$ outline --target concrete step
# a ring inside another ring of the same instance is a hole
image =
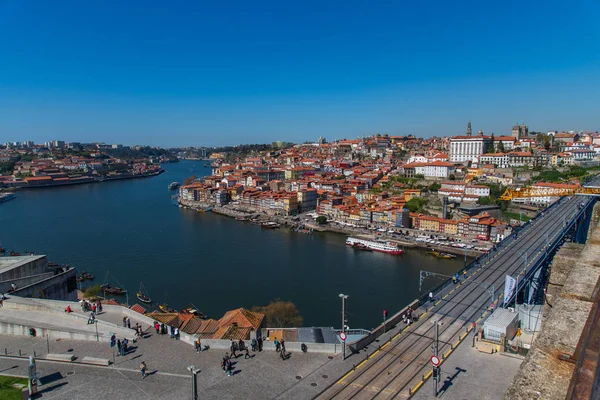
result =
[[[75,360],[75,356],[71,354],[52,354],[52,353],[46,355],[45,359],[54,361],[58,361],[71,362]]]
[[[107,359],[92,357],[86,356],[80,361],[83,363],[95,365],[104,366],[108,366],[111,362]]]

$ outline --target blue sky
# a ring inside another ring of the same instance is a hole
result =
[[[37,140],[98,141],[169,146],[238,144],[281,140],[301,142],[318,138],[352,138],[379,132],[424,136],[460,134],[471,119],[475,130],[506,134],[515,122],[525,122],[534,130],[575,129],[600,130],[600,28],[600,3],[594,0],[566,1],[483,1],[355,2],[351,1],[247,2],[58,1],[0,0],[0,141]]]

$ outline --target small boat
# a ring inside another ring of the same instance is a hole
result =
[[[263,228],[270,229],[275,229],[281,227],[279,226],[281,225],[276,222],[270,221],[265,222],[261,223],[261,227]]]
[[[199,311],[194,307],[191,307],[181,310],[181,313],[186,314],[192,314],[202,319],[208,319],[208,316],[204,313]]]
[[[174,190],[178,187],[179,187],[180,184],[177,182],[173,182],[168,185],[168,190]]]
[[[13,250],[12,250],[9,252],[9,256],[21,256],[21,253],[16,252]]]
[[[102,285],[102,289],[104,293],[107,293],[115,295],[123,295],[127,293],[127,290],[124,289],[119,287],[113,287],[108,283],[106,283]]]
[[[432,249],[432,251],[430,252],[428,252],[438,258],[447,259],[451,259],[456,258],[456,255],[451,254],[447,253],[443,253]]]
[[[164,313],[176,313],[177,311],[173,309],[169,309],[167,304],[161,304],[158,306],[160,311]]]
[[[142,282],[141,281],[139,290],[136,294],[137,297],[139,301],[143,302],[148,304],[152,302],[151,298],[148,296],[144,286]]]
[[[87,280],[92,280],[94,279],[93,275],[90,274],[84,271],[75,279],[79,282],[81,282]]]

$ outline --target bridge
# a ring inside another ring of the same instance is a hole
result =
[[[508,306],[518,297],[530,304],[543,298],[543,290],[547,268],[555,252],[565,240],[585,242],[591,214],[596,198],[592,196],[563,197],[522,227],[518,228],[507,238],[488,253],[479,257],[469,265],[467,274],[457,285],[448,280],[433,289],[435,295],[433,301],[429,301],[426,296],[420,299],[418,322],[407,326],[364,360],[350,370],[340,379],[321,392],[318,398],[327,399],[374,399],[409,398],[432,376],[431,358],[433,345],[438,344],[438,353],[442,363],[473,329],[473,323],[481,323],[494,307]],[[509,293],[505,302],[503,290],[507,274],[517,279],[516,289]],[[488,289],[493,286],[497,289],[495,293]]]

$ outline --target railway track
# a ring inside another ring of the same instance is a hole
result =
[[[577,212],[577,206],[582,198],[562,200],[542,217],[526,227],[519,234],[518,239],[512,237],[506,240],[500,250],[484,258],[480,266],[462,282],[423,312],[416,323],[407,327],[357,368],[349,372],[319,395],[319,399],[373,399],[408,398],[431,372],[429,357],[433,354],[431,349],[434,339],[434,322],[443,324],[439,327],[439,354],[447,356],[460,341],[470,332],[472,323],[483,316],[491,302],[491,294],[479,284],[483,283],[498,288],[503,286],[505,274],[514,275],[526,269],[546,249],[546,242],[554,240],[561,231],[555,229],[567,218],[572,218]],[[526,252],[532,256],[527,264],[522,256]],[[496,300],[500,294],[495,293]]]

